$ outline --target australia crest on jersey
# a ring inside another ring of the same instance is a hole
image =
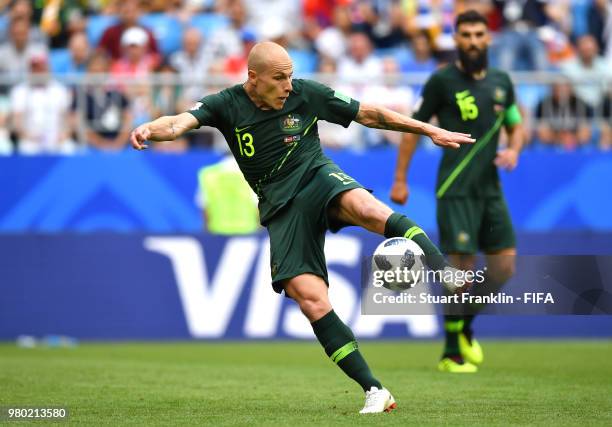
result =
[[[494,110],[496,114],[500,114],[501,113],[505,110],[506,96],[506,90],[500,87],[496,87],[493,92],[494,106]]]
[[[303,125],[301,115],[292,113],[287,115],[288,116],[281,117],[281,129],[286,132],[290,133],[294,133],[301,130]]]
[[[496,87],[494,91],[494,102],[502,104],[505,103],[506,99],[506,92],[503,88],[499,87]]]

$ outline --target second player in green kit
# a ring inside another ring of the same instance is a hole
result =
[[[439,166],[436,187],[436,196],[438,200],[437,215],[440,232],[441,250],[446,253],[475,253],[481,250],[486,252],[515,246],[514,235],[502,192],[495,160],[497,155],[499,134],[502,126],[513,126],[520,122],[520,114],[515,103],[513,86],[507,74],[497,70],[490,69],[481,81],[468,76],[454,63],[434,74],[424,88],[421,104],[413,116],[419,120],[429,121],[435,114],[442,125],[452,129],[460,129],[477,137],[477,141],[472,147],[465,146],[456,150],[446,150]]]
[[[459,60],[435,72],[427,82],[413,117],[425,122],[436,116],[442,128],[471,134],[476,140],[475,144],[452,150],[445,149],[439,166],[436,185],[437,219],[441,249],[456,267],[473,270],[475,266],[475,254],[480,251],[487,254],[487,285],[473,291],[495,291],[512,276],[514,269],[515,237],[509,213],[500,184],[498,166],[511,171],[516,166],[524,137],[519,110],[516,103],[513,85],[507,73],[487,67],[487,48],[490,42],[486,18],[474,11],[468,11],[457,17],[455,38]],[[446,344],[438,369],[448,372],[475,372],[484,358],[479,343],[473,336],[472,324],[473,314],[445,316]],[[391,199],[398,203],[405,203],[408,197],[407,171],[418,140],[416,135],[405,135],[400,148]],[[508,146],[500,150],[498,142],[503,127],[508,134]],[[480,308],[471,308],[470,313]]]

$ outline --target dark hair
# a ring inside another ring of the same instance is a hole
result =
[[[481,23],[488,27],[488,22],[485,16],[474,10],[467,10],[457,16],[455,26],[455,30],[458,30],[459,26],[466,23]]]

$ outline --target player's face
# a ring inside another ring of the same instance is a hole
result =
[[[258,96],[264,106],[276,110],[282,109],[292,89],[292,84],[293,66],[290,59],[271,62],[267,69],[257,74],[255,89]]]
[[[481,23],[464,23],[459,26],[454,36],[457,48],[470,58],[470,59],[475,60],[486,51],[490,41],[490,35],[485,24]]]

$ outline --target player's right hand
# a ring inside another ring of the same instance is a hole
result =
[[[434,130],[429,135],[432,141],[435,145],[443,147],[447,147],[455,149],[460,147],[460,144],[473,144],[476,140],[472,138],[470,134],[449,131],[441,128],[434,127]]]
[[[131,132],[129,140],[131,144],[134,149],[139,150],[143,150],[148,148],[147,141],[151,134],[151,132],[146,125],[141,125]]]
[[[395,203],[403,205],[407,202],[409,194],[409,187],[405,181],[395,181],[392,186],[390,195],[390,199]]]

